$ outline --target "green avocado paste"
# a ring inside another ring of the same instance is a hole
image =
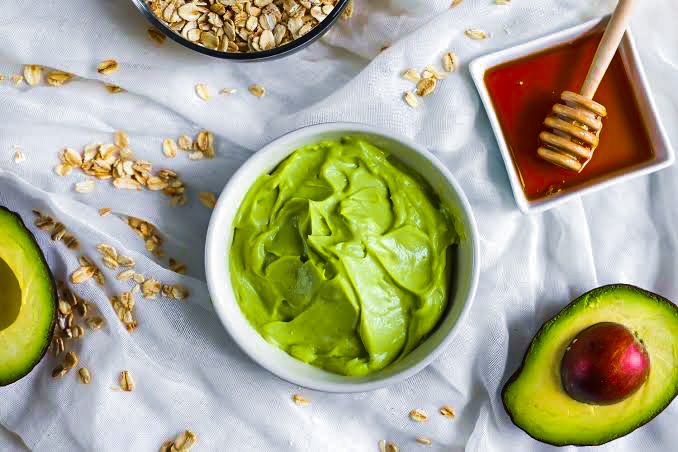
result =
[[[240,308],[248,320],[266,340],[302,361],[338,374],[363,375],[379,370],[408,354],[433,330],[446,308],[450,283],[452,247],[458,239],[450,209],[443,205],[427,183],[417,174],[389,156],[386,152],[357,137],[346,137],[337,142],[324,142],[298,149],[268,174],[257,179],[246,195],[237,213],[230,255],[231,278]]]

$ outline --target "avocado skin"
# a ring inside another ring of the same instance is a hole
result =
[[[0,387],[11,385],[30,373],[33,369],[42,359],[45,355],[52,341],[56,324],[58,303],[57,288],[55,280],[47,261],[32,232],[26,226],[23,220],[19,214],[8,209],[0,204],[0,209],[16,219],[18,225],[22,230],[35,244],[42,263],[47,270],[49,278],[49,283],[51,287],[53,305],[52,316],[46,341],[41,352],[26,368],[25,372],[21,374],[15,379],[8,381],[4,381],[0,380]]]
[[[564,446],[596,446],[604,444],[627,435],[649,422],[662,412],[678,395],[678,387],[674,387],[674,393],[662,407],[651,413],[626,433],[605,437],[601,437],[600,441],[592,442],[586,444],[570,442],[552,442],[541,438],[537,438],[521,427],[517,424],[505,400],[505,394],[510,385],[519,377],[524,367],[529,353],[533,348],[540,337],[555,323],[559,320],[563,313],[583,299],[589,296],[599,296],[618,289],[625,289],[635,291],[660,303],[666,304],[674,309],[678,314],[678,307],[668,299],[657,294],[635,286],[627,284],[609,284],[592,290],[581,295],[562,309],[553,317],[544,323],[539,329],[532,339],[521,361],[520,365],[503,386],[501,393],[502,404],[505,411],[513,424],[532,438],[543,443],[559,447]]]

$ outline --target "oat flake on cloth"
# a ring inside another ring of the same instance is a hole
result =
[[[612,0],[514,0],[510,6],[498,6],[491,0],[467,0],[450,10],[450,0],[356,0],[354,19],[339,24],[322,41],[284,60],[254,64],[234,64],[192,53],[169,40],[158,49],[146,35],[147,23],[128,0],[4,1],[0,30],[0,74],[17,74],[26,62],[66,70],[82,77],[60,88],[0,82],[0,202],[32,222],[32,207],[53,214],[81,239],[84,254],[97,257],[94,246],[106,242],[137,261],[138,271],[164,281],[186,285],[192,293],[189,302],[137,299],[138,330],[129,335],[115,316],[106,297],[130,289],[105,268],[108,285],[105,293],[91,281],[76,287],[81,296],[97,304],[107,320],[104,329],[86,333],[78,355],[92,373],[92,385],[80,385],[72,372],[56,382],[49,375],[55,361],[46,358],[27,378],[0,390],[0,451],[152,451],[185,428],[198,435],[197,451],[376,451],[380,438],[396,441],[402,451],[553,451],[512,426],[500,403],[499,392],[538,326],[578,294],[604,283],[628,282],[678,300],[678,203],[678,167],[585,197],[540,215],[524,216],[516,208],[500,154],[466,66],[472,58],[612,11]],[[202,252],[210,211],[198,202],[199,191],[220,192],[232,173],[255,151],[279,134],[310,124],[337,120],[365,122],[405,134],[434,151],[448,166],[468,196],[479,226],[482,267],[478,292],[470,316],[444,354],[422,373],[396,386],[364,394],[334,395],[302,390],[272,376],[242,354],[225,332],[211,307],[205,283]],[[190,200],[185,207],[171,207],[159,193],[118,191],[104,181],[88,194],[74,193],[74,184],[86,179],[82,173],[56,177],[57,153],[67,145],[79,150],[90,142],[110,142],[117,129],[127,130],[136,156],[178,171],[187,184]],[[652,0],[641,3],[631,24],[660,112],[674,146],[678,145],[678,32],[675,0]],[[676,402],[648,425],[598,451],[669,451],[678,445]],[[403,102],[402,93],[412,85],[399,77],[403,68],[439,65],[442,53],[455,50],[461,66],[414,110]],[[151,221],[166,235],[165,251],[189,266],[184,276],[169,271],[167,260],[150,258],[141,240],[116,215],[98,216],[101,206]],[[216,133],[217,157],[211,161],[189,161],[183,153],[171,161],[162,156],[161,140],[206,128]],[[64,278],[78,267],[77,255],[49,242],[48,234],[32,227],[56,276]],[[137,388],[130,393],[111,390],[123,368],[133,374]],[[96,74],[97,63],[115,58],[121,67],[109,75]],[[432,415],[426,424],[412,422],[406,414],[418,407]],[[475,42],[463,34],[468,27],[486,30],[491,38]],[[195,84],[208,84],[213,97],[208,103],[195,96]],[[455,407],[457,415],[453,421],[435,414],[443,403]],[[251,83],[263,84],[268,94],[260,99],[246,92]],[[308,407],[295,406],[290,397],[299,392],[313,402]],[[99,81],[115,83],[128,92],[110,95]],[[24,151],[26,162],[14,164],[15,145]],[[415,436],[431,436],[433,446],[416,445]],[[237,88],[237,95],[218,96],[221,88]]]

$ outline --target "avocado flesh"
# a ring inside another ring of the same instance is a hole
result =
[[[31,232],[27,229],[19,216],[0,206],[0,386],[11,384],[29,373],[44,355],[50,343],[56,318],[56,289],[53,278],[44,257]]]
[[[595,289],[583,295],[566,307],[552,319],[545,323],[534,338],[524,358],[522,367],[511,377],[505,386],[502,395],[505,408],[515,424],[535,439],[554,445],[599,445],[625,435],[648,422],[666,408],[678,392],[678,307],[656,294],[629,285],[611,285]],[[632,395],[620,402],[609,405],[591,405],[576,401],[565,392],[561,384],[560,365],[566,348],[576,335],[586,328],[600,322],[617,322],[629,328],[643,342],[650,357],[650,371],[647,381]]]

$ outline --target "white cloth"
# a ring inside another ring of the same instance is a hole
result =
[[[71,71],[82,78],[60,88],[0,83],[0,201],[32,223],[31,208],[40,208],[58,218],[81,239],[84,253],[95,257],[94,245],[105,242],[134,257],[141,273],[191,288],[190,302],[138,299],[139,330],[129,335],[116,318],[106,297],[130,288],[105,270],[109,285],[105,294],[91,282],[77,286],[79,294],[97,304],[108,322],[103,330],[88,333],[78,347],[81,362],[92,371],[92,385],[80,385],[72,372],[59,382],[49,378],[54,358],[46,358],[27,378],[0,390],[0,450],[73,451],[152,451],[187,427],[198,434],[197,451],[376,451],[378,439],[393,439],[404,451],[424,449],[413,441],[418,434],[434,438],[430,451],[551,451],[513,426],[502,408],[499,393],[540,324],[578,294],[604,283],[629,282],[678,300],[677,167],[614,187],[539,215],[524,216],[517,210],[494,137],[466,67],[471,58],[610,12],[614,2],[583,0],[514,0],[510,6],[498,6],[491,0],[467,0],[450,10],[450,0],[356,0],[354,19],[342,21],[320,42],[284,60],[255,64],[232,64],[193,53],[169,40],[158,49],[146,36],[147,23],[129,1],[97,0],[43,1],[16,0],[4,2],[0,28],[0,73],[18,73],[25,62]],[[198,191],[219,191],[248,156],[274,137],[301,126],[338,119],[379,125],[406,134],[437,153],[455,175],[471,202],[479,226],[482,268],[478,292],[470,316],[444,354],[420,374],[396,386],[364,394],[334,395],[302,390],[272,376],[243,355],[226,334],[211,307],[204,279],[202,251],[210,212],[197,201]],[[66,146],[80,149],[89,142],[110,142],[115,129],[127,130],[137,156],[179,171],[189,186],[190,204],[173,209],[158,193],[116,191],[109,183],[98,183],[93,194],[76,194],[72,185],[86,177],[76,173],[62,179],[54,174],[58,151]],[[678,60],[675,0],[654,0],[640,3],[632,25],[661,115],[674,145],[678,145]],[[411,84],[399,78],[402,69],[436,64],[447,49],[455,50],[462,66],[416,109],[409,108],[400,97]],[[649,425],[598,450],[635,451],[669,450],[678,443],[675,403]],[[137,235],[115,216],[98,217],[100,207],[150,220],[167,236],[166,251],[188,265],[187,277],[169,271],[166,260],[150,259]],[[216,160],[194,162],[181,155],[170,161],[161,155],[161,139],[203,129],[215,131],[218,147]],[[76,255],[50,243],[44,231],[35,232],[55,274],[61,279],[77,268]],[[122,369],[130,370],[138,386],[132,394],[112,390]],[[106,76],[95,73],[98,62],[110,58],[119,60],[120,70]],[[492,38],[475,42],[463,35],[471,26],[488,31]],[[415,407],[432,414],[426,424],[413,423],[406,415]],[[209,85],[213,99],[205,103],[194,94],[197,82]],[[435,414],[442,403],[455,407],[458,416],[452,421]],[[246,91],[251,82],[266,86],[267,97],[255,98]],[[128,92],[111,95],[96,80],[117,83]],[[313,403],[303,408],[294,405],[290,396],[300,391]],[[27,155],[24,163],[14,164],[15,144]],[[236,95],[218,96],[220,88],[238,88]]]

